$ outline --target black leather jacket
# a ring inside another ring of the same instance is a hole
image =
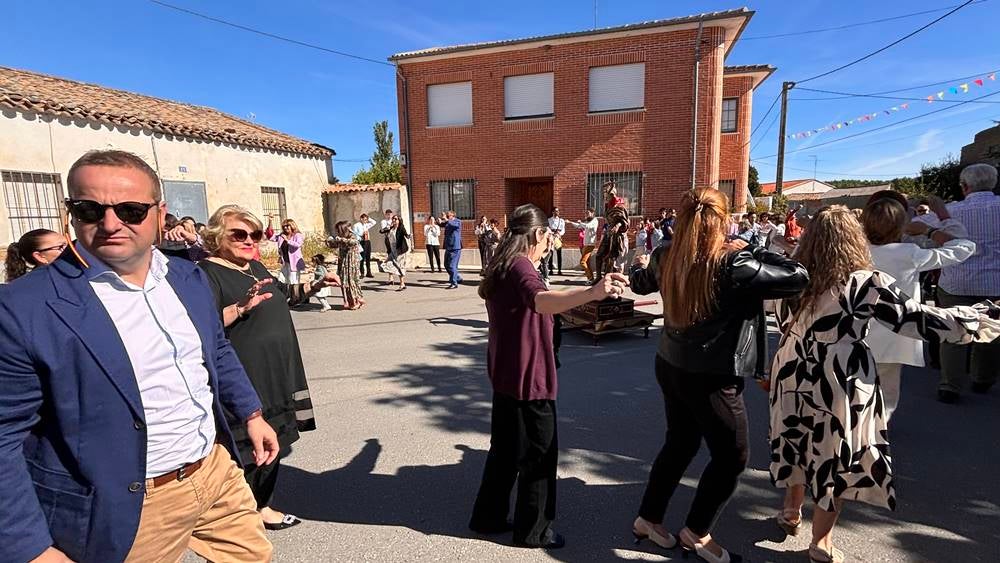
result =
[[[712,316],[690,327],[679,329],[664,327],[658,353],[667,363],[689,372],[742,377],[761,377],[766,373],[767,341],[763,300],[793,297],[805,288],[809,279],[807,271],[798,262],[757,247],[749,247],[728,256],[717,277],[717,294],[718,307]],[[647,269],[633,266],[630,276],[632,291],[644,295],[660,291],[660,262],[664,259],[666,248],[660,247],[654,251]]]

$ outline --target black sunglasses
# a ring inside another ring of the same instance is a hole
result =
[[[236,242],[245,242],[249,238],[254,242],[260,242],[263,237],[263,230],[257,230],[250,232],[243,229],[229,229],[229,237]]]
[[[156,202],[151,203],[129,202],[122,202],[115,204],[103,204],[89,200],[71,200],[66,200],[66,205],[69,212],[77,221],[88,224],[99,223],[104,217],[108,208],[113,209],[118,219],[127,224],[134,225],[142,223],[146,219],[149,209],[159,204]]]

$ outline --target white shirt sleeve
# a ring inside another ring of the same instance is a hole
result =
[[[939,248],[914,248],[913,261],[917,272],[929,271],[942,268],[963,262],[973,255],[976,249],[976,244],[970,240],[960,239],[952,239]]]

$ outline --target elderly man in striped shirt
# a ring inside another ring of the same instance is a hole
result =
[[[997,184],[998,173],[996,168],[987,164],[974,164],[962,169],[959,182],[966,199],[947,205],[950,215],[965,226],[969,234],[968,238],[976,243],[977,252],[967,262],[943,268],[938,287],[938,305],[944,307],[973,304],[987,299],[996,300],[1000,297],[1000,197],[992,193]],[[938,393],[939,401],[952,403],[958,400],[962,382],[967,376],[971,378],[973,392],[986,393],[996,381],[1000,359],[1000,340],[987,344],[975,344],[963,346],[941,343],[941,377]]]

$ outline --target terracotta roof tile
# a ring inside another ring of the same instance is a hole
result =
[[[360,184],[343,183],[339,184],[335,184],[324,189],[322,193],[337,193],[361,191],[378,191],[397,190],[403,188],[404,184],[396,183]]]
[[[791,180],[783,181],[783,189],[786,190],[812,180],[808,179],[803,179],[801,180]],[[761,194],[770,194],[776,192],[776,183],[772,182],[773,183],[767,183],[761,184]]]
[[[328,158],[336,153],[332,149],[243,120],[208,107],[192,105],[37,73],[0,66],[0,107],[65,117],[87,119],[104,123],[149,129],[156,132],[190,138]]]

